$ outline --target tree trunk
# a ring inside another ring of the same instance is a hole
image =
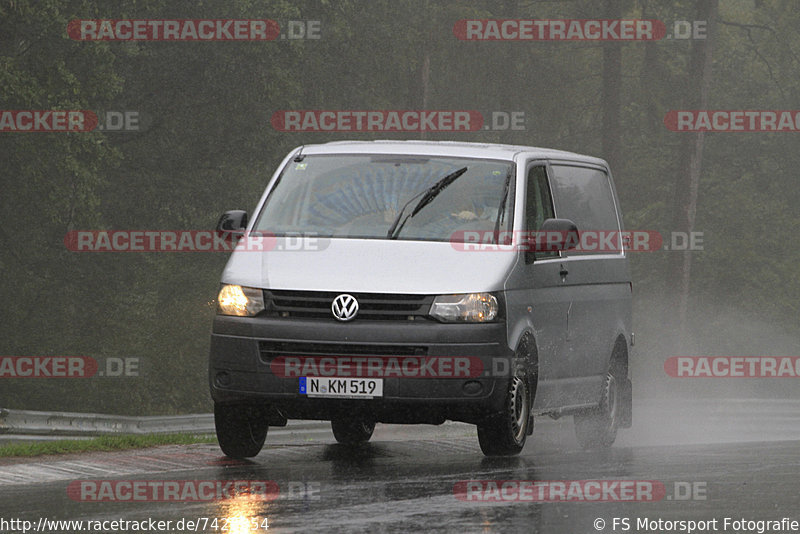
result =
[[[601,108],[602,112],[602,154],[613,171],[620,168],[621,163],[620,156],[621,137],[620,114],[620,94],[622,89],[621,78],[622,47],[620,42],[608,41],[603,44],[603,66]],[[609,19],[621,19],[622,4],[617,0],[605,0],[605,16]]]
[[[681,134],[686,136],[681,151],[681,170],[676,180],[673,208],[673,231],[688,235],[694,230],[699,182],[702,167],[704,132]],[[692,43],[687,94],[684,100],[684,109],[707,109],[711,75],[713,42],[718,5],[718,0],[698,0],[696,20],[707,20],[707,38],[703,40],[696,40]],[[673,292],[675,312],[681,340],[685,339],[691,275],[692,250],[688,250],[670,252],[668,280],[668,290]]]

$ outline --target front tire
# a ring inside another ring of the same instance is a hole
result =
[[[215,425],[218,443],[222,451],[226,456],[237,459],[256,457],[261,450],[265,441],[268,430],[268,424],[264,410],[257,406],[247,405],[223,405],[215,403],[214,413],[215,417]]]
[[[354,419],[341,417],[336,417],[331,420],[331,425],[334,436],[337,442],[344,444],[355,444],[368,442],[374,432],[375,422],[362,419]]]
[[[487,456],[512,456],[520,453],[525,444],[530,420],[531,394],[528,382],[523,375],[516,372],[510,383],[503,411],[491,417],[477,426],[478,438],[482,452]]]

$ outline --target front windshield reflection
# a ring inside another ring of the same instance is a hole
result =
[[[491,232],[495,230],[505,231],[511,229],[513,194],[504,195],[506,182],[510,176],[512,164],[508,162],[459,158],[443,158],[395,159],[370,156],[307,156],[300,162],[291,161],[272,190],[254,228],[278,235],[313,235],[321,237],[386,239],[388,232],[404,205],[446,176],[466,166],[467,171],[444,189],[423,209],[407,220],[397,240],[450,241],[467,231]]]

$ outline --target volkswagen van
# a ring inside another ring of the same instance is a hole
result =
[[[336,441],[351,444],[369,441],[376,424],[438,424],[456,420],[476,425],[479,445],[485,455],[519,454],[533,430],[535,416],[573,416],[578,442],[584,447],[608,447],[614,442],[618,429],[631,425],[632,400],[629,364],[633,342],[631,310],[632,286],[619,203],[609,167],[602,159],[563,151],[523,146],[453,142],[409,141],[353,141],[301,146],[291,151],[277,167],[251,216],[240,210],[225,212],[216,229],[239,239],[223,272],[211,338],[209,376],[219,446],[230,458],[254,457],[262,448],[270,426],[285,426],[288,420],[329,420]]]

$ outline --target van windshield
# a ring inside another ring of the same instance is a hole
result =
[[[394,233],[394,240],[464,241],[465,232],[480,232],[482,242],[489,241],[495,230],[502,232],[510,230],[513,217],[513,164],[509,162],[481,159],[385,155],[308,155],[301,162],[291,161],[279,177],[258,217],[254,229],[278,235],[311,235],[321,237],[387,239],[393,224],[401,217],[404,222]],[[418,202],[431,187],[455,172],[458,176],[435,194],[430,201],[410,216]]]

